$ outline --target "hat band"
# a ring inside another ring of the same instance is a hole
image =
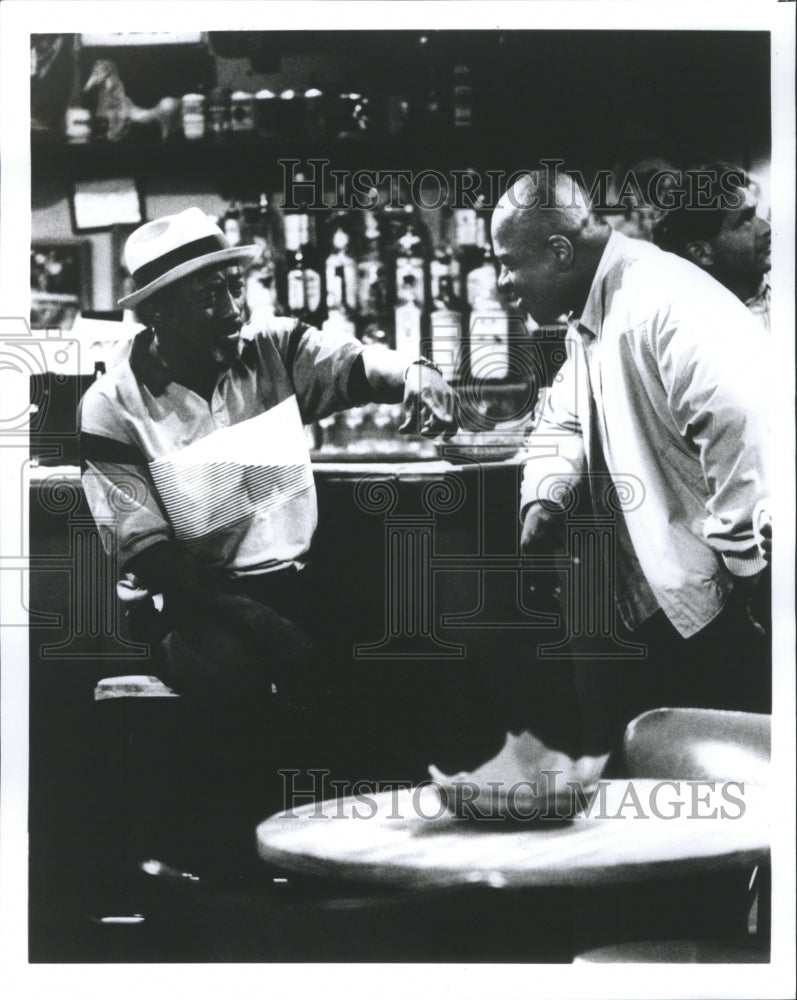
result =
[[[204,255],[222,250],[229,249],[229,242],[220,234],[207,236],[190,242],[168,252],[157,258],[142,265],[133,272],[132,276],[138,289],[142,288],[178,266]]]

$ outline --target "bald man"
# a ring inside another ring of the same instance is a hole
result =
[[[568,317],[568,358],[539,410],[521,486],[522,550],[527,555],[549,555],[565,544],[568,510],[589,508],[613,529],[613,547],[602,555],[602,573],[592,607],[569,608],[570,620],[605,622],[577,669],[589,753],[620,748],[625,724],[642,711],[659,706],[689,705],[767,711],[770,706],[769,645],[747,613],[749,594],[764,566],[753,531],[753,510],[769,491],[765,452],[768,416],[760,388],[765,383],[755,351],[757,322],[733,294],[689,263],[650,244],[628,238],[595,217],[577,185],[566,174],[540,171],[521,177],[501,199],[491,220],[494,250],[501,267],[499,286],[516,297],[519,308],[541,326]],[[606,661],[606,643],[613,651],[643,645],[643,657]],[[531,578],[538,587],[544,575]]]

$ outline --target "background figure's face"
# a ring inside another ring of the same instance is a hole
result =
[[[719,233],[710,242],[713,254],[712,272],[719,280],[731,282],[753,278],[759,279],[770,270],[771,231],[769,223],[757,214],[757,204],[754,196],[748,196],[746,203],[741,208],[727,211]]]
[[[563,268],[552,247],[532,231],[532,227],[519,224],[516,216],[509,216],[497,223],[494,215],[492,236],[495,255],[500,265],[499,288],[516,298],[518,307],[540,325],[552,324],[564,313],[570,311],[569,296],[570,276],[569,271]]]
[[[219,367],[228,367],[238,355],[238,341],[244,321],[244,282],[238,266],[201,271],[182,279],[169,288],[157,310],[161,318],[157,325],[159,340],[164,342],[170,352],[201,363],[211,361]]]

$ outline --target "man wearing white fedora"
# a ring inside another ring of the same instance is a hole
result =
[[[304,571],[317,522],[316,495],[304,425],[342,409],[372,401],[404,402],[407,417],[401,430],[432,436],[456,431],[455,395],[432,363],[347,338],[327,335],[292,318],[278,318],[267,330],[245,325],[241,266],[259,254],[256,246],[231,246],[216,225],[197,207],[140,226],[127,241],[124,259],[136,288],[119,303],[136,309],[148,327],[136,336],[127,357],[91,386],[80,404],[82,482],[106,548],[115,549],[123,575],[117,588],[143,638],[152,643],[161,679],[182,693],[213,706],[288,702],[301,703],[318,683],[311,639],[297,623],[302,617]]]

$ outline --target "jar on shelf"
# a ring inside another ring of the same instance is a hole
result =
[[[64,124],[65,136],[68,143],[73,144],[81,144],[88,143],[92,137],[92,118],[90,110],[84,103],[84,93],[81,85],[79,69],[77,60],[75,60],[73,67],[72,87],[67,106],[65,110]],[[35,49],[31,48],[31,55],[35,56]]]
[[[228,88],[220,87],[211,91],[208,106],[206,127],[212,138],[223,138],[229,133],[231,125],[231,94]]]
[[[255,126],[258,137],[265,139],[273,139],[278,135],[279,127],[279,97],[272,91],[265,88],[255,93]]]
[[[280,93],[279,102],[279,138],[295,138],[301,135],[304,129],[304,96],[292,88],[287,88]]]
[[[186,139],[192,141],[204,138],[205,132],[205,96],[197,93],[184,94],[181,100],[181,118],[183,134]]]
[[[334,133],[337,138],[351,138],[362,134],[370,129],[371,122],[368,98],[357,92],[340,93],[334,103],[333,115],[335,126]]]
[[[88,108],[71,106],[66,109],[65,116],[65,131],[67,142],[71,144],[84,144],[90,141],[92,134],[91,114]]]
[[[231,96],[231,110],[230,121],[231,131],[234,136],[241,138],[249,138],[253,136],[255,129],[255,95],[245,91],[234,91]]]
[[[304,130],[309,140],[316,140],[324,138],[327,133],[327,99],[323,91],[316,87],[312,87],[304,92]]]

